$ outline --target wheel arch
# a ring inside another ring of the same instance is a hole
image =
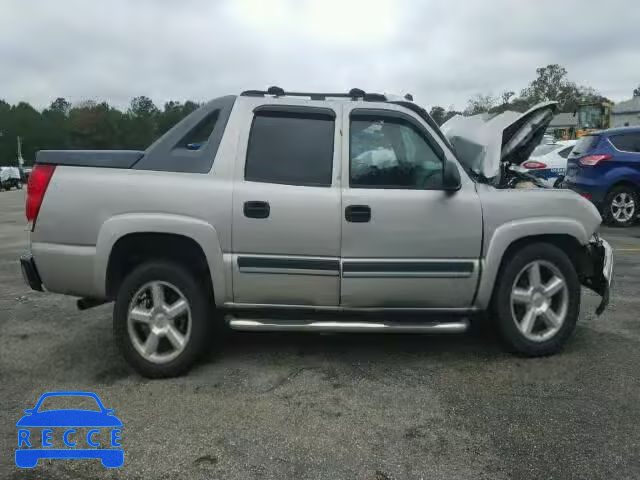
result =
[[[615,188],[622,187],[626,186],[630,188],[635,191],[636,195],[640,194],[640,184],[631,180],[627,178],[623,178],[618,180],[611,184],[607,191],[607,197]]]
[[[483,309],[489,308],[500,271],[513,253],[532,243],[545,242],[556,246],[567,253],[579,275],[583,268],[582,254],[584,246],[588,244],[590,236],[579,222],[573,219],[548,218],[544,219],[533,219],[513,222],[503,225],[496,230],[491,238],[482,263],[482,272],[475,303],[478,308]]]
[[[113,298],[117,286],[127,272],[138,263],[127,256],[133,251],[137,257],[186,261],[195,269],[198,264],[210,282],[217,306],[224,303],[228,291],[226,283],[222,251],[216,230],[213,226],[201,220],[177,215],[163,214],[125,214],[110,219],[101,226],[96,247],[96,264],[94,274],[95,290],[103,292],[105,298]]]

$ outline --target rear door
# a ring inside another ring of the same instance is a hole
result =
[[[384,108],[375,109],[345,104],[343,116],[344,128],[342,186],[342,266],[341,305],[345,307],[463,309],[470,307],[479,277],[479,260],[482,238],[482,216],[480,203],[473,182],[461,172],[463,186],[458,192],[445,192],[442,185],[444,161],[451,155],[430,128],[418,118],[398,106],[385,104]]]
[[[240,134],[233,195],[232,258],[234,304],[244,304],[295,306],[337,306],[339,302],[340,192],[338,184],[340,137],[335,120],[340,118],[340,106],[305,102],[286,105],[272,103],[267,99],[246,100],[246,115],[251,127]]]

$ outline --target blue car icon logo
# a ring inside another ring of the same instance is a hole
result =
[[[47,392],[41,396],[33,409],[25,409],[25,415],[17,422],[18,432],[18,447],[15,452],[15,463],[20,468],[32,468],[36,466],[39,459],[100,459],[105,468],[120,468],[124,461],[124,453],[121,447],[121,428],[123,424],[114,414],[114,410],[105,408],[96,393],[75,391]],[[65,404],[77,402],[90,408],[46,408],[54,403],[63,401]]]

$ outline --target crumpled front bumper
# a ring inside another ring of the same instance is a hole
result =
[[[585,269],[587,273],[582,276],[581,283],[588,288],[599,294],[602,298],[601,302],[596,310],[596,314],[599,315],[604,311],[609,302],[611,286],[613,275],[613,250],[608,242],[596,235],[594,236],[586,248],[588,267]]]

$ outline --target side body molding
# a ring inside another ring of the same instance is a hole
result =
[[[106,296],[106,279],[109,257],[116,242],[125,235],[137,233],[161,233],[181,235],[192,239],[198,243],[205,254],[212,280],[216,305],[222,305],[227,297],[232,292],[227,292],[222,251],[217,233],[214,226],[202,220],[180,215],[156,213],[129,213],[115,216],[106,221],[100,229],[96,246],[96,257],[94,275],[95,290]]]

